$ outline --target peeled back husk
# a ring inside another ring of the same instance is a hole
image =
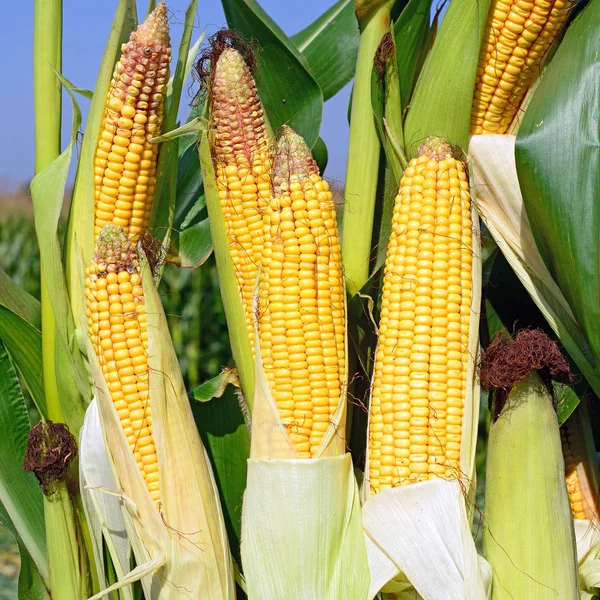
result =
[[[95,383],[96,397],[104,438],[119,489],[102,491],[118,496],[121,503],[121,509],[137,565],[136,570],[94,598],[104,597],[109,591],[141,578],[146,598],[153,600],[179,599],[183,588],[191,598],[235,599],[235,588],[232,564],[218,492],[207,455],[198,434],[158,292],[154,286],[150,269],[145,264],[141,272],[148,327],[148,343],[149,384],[153,431],[158,460],[161,495],[160,513],[150,495],[126,439],[96,356],[90,344],[88,354]],[[101,493],[84,489],[83,493]]]

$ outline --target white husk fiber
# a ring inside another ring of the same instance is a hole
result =
[[[415,598],[415,592],[408,589],[404,580],[408,579],[423,600],[487,600],[490,592],[491,572],[488,563],[478,556],[470,529],[475,482],[475,455],[479,408],[479,387],[475,374],[476,359],[479,348],[479,314],[481,286],[481,268],[478,218],[473,207],[473,238],[472,295],[469,347],[470,358],[467,375],[468,384],[464,408],[460,479],[446,480],[433,480],[390,489],[371,496],[369,488],[368,455],[364,486],[363,527],[368,538],[367,549],[371,575],[370,598],[380,591],[399,591],[399,598]]]

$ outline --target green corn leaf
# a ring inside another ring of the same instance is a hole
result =
[[[13,361],[22,376],[40,415],[47,419],[46,405],[43,384],[41,325],[40,303],[14,283],[0,267],[0,337]]]
[[[155,194],[156,200],[153,204],[150,220],[150,229],[155,237],[159,238],[165,246],[169,246],[176,199],[177,163],[178,143],[168,142],[163,142],[159,152]],[[179,47],[177,62],[166,101],[166,114],[162,132],[169,132],[176,128],[183,84],[190,72],[196,55],[190,53],[191,36],[194,31],[198,0],[192,0],[186,11],[184,23],[184,29]],[[201,39],[193,46],[197,50]]]
[[[46,555],[46,543],[42,492],[33,473],[24,471],[22,467],[30,427],[28,413],[15,371],[11,363],[4,345],[0,341],[0,454],[2,461],[0,468],[0,501],[6,515],[10,520],[11,530],[30,555],[46,583],[49,577]]]
[[[93,98],[89,109],[84,137],[80,152],[76,179],[73,193],[66,239],[65,265],[71,306],[77,326],[85,314],[85,303],[83,295],[83,274],[81,267],[90,261],[94,251],[94,156],[104,113],[104,106],[114,67],[121,53],[121,45],[126,42],[137,23],[135,0],[120,0],[114,19],[96,82]]]
[[[323,95],[319,86],[310,74],[308,62],[285,34],[265,12],[255,0],[221,0],[229,26],[249,39],[256,40],[260,48],[257,54],[258,68],[254,74],[260,99],[266,111],[271,127],[275,131],[284,124],[288,125],[304,138],[310,148],[316,143],[322,119]]]
[[[359,32],[354,12],[354,4],[352,0],[340,0],[304,29],[290,38],[308,62],[311,73],[321,89],[325,101],[333,96],[342,88],[353,79],[358,52]]]
[[[600,89],[597,84],[600,58],[592,42],[600,33],[600,1],[592,0],[571,26],[542,77],[527,109],[518,133],[516,151],[517,169],[525,206],[537,246],[548,269],[559,287],[582,330],[597,370],[600,363],[600,337],[598,327],[600,316],[600,152],[600,130],[597,116],[600,109]]]
[[[67,82],[61,78],[69,94],[73,108],[73,121],[71,141],[65,151],[42,171],[35,176],[31,184],[31,194],[34,206],[34,219],[42,260],[41,267],[48,291],[56,326],[55,349],[55,369],[61,406],[67,424],[76,436],[83,422],[84,412],[91,395],[90,381],[80,352],[76,344],[74,323],[67,291],[67,285],[61,261],[61,250],[57,233],[59,217],[63,203],[67,178],[72,155],[81,121],[81,114],[72,92]]]
[[[26,547],[21,543],[19,543],[20,565],[18,584],[18,600],[50,600],[49,592],[40,573]]]
[[[246,485],[247,465],[250,449],[249,433],[236,391],[236,387],[230,384],[236,377],[232,369],[227,369],[220,375],[195,389],[191,395],[199,402],[192,402],[192,411],[204,445],[207,451],[219,490],[230,546],[235,561],[240,564],[241,515],[243,495]]]
[[[412,157],[425,138],[431,135],[441,136],[465,149],[468,140],[472,98],[475,82],[479,51],[488,11],[490,0],[452,0],[444,17],[432,48],[426,60],[416,85],[405,123],[405,133],[407,156]]]

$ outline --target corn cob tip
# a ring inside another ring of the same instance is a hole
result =
[[[289,183],[291,179],[301,180],[314,174],[319,175],[319,170],[317,164],[312,155],[311,151],[303,138],[287,125],[282,125],[280,132],[280,136],[277,143],[276,152],[273,168],[273,186],[276,194],[281,192],[283,181]]]
[[[137,262],[137,254],[125,231],[122,227],[109,223],[103,227],[99,234],[96,245],[95,261],[120,268],[126,268],[133,265]]]
[[[131,41],[136,40],[140,43],[149,46],[155,45],[155,51],[160,51],[161,47],[165,47],[170,46],[170,42],[167,13],[165,2],[160,2],[143,23],[139,25],[136,32],[131,35]]]
[[[453,158],[460,159],[455,154],[454,150],[450,144],[443,138],[435,136],[429,136],[418,151],[418,156],[426,155],[431,159],[440,161],[449,158]]]
[[[250,70],[243,57],[237,50],[231,47],[226,47],[220,54],[216,60],[214,65],[213,82],[213,104],[235,100],[241,104],[244,104],[256,95],[255,85]]]

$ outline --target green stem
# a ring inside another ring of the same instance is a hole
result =
[[[55,73],[62,71],[62,0],[34,0],[34,111],[35,133],[35,174],[39,173],[47,167],[61,154],[61,117],[62,87]],[[69,600],[83,599],[88,597],[85,549],[79,546],[74,512],[66,484],[62,481],[54,494],[44,497],[44,507],[51,594],[53,598]],[[59,422],[64,421],[56,375],[55,357],[56,345],[56,323],[44,275],[44,258],[42,250],[41,281],[42,354],[45,396],[49,419]]]
[[[55,70],[60,72],[62,68],[62,0],[35,0],[34,5],[34,114],[36,147],[35,152],[35,173],[42,171],[60,154],[61,126],[61,84],[56,75]],[[42,355],[45,393],[49,419],[56,421],[63,421],[63,417],[55,374],[55,320],[41,266],[41,301],[43,344]]]
[[[352,108],[345,190],[346,205],[343,224],[342,253],[348,293],[353,297],[368,280],[380,153],[380,142],[377,134],[371,102],[371,81],[374,55],[383,35],[389,30],[391,8],[394,2],[384,2],[373,11],[361,25],[361,35],[352,101]]]

